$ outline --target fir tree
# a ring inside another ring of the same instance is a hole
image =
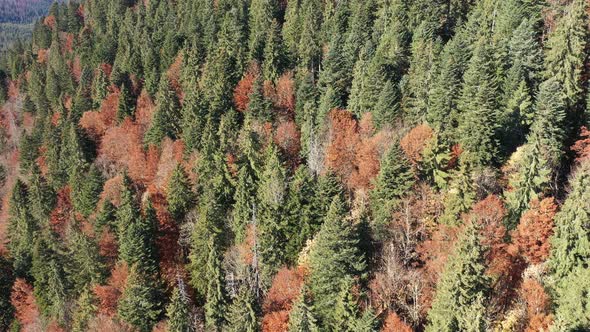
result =
[[[359,241],[355,228],[347,217],[346,205],[339,196],[335,196],[332,202],[324,223],[317,236],[309,258],[310,270],[309,282],[310,290],[314,297],[314,309],[323,326],[329,326],[337,322],[333,311],[338,299],[338,294],[343,284],[347,279],[363,275],[366,268],[364,254],[358,249]]]
[[[223,315],[226,305],[226,296],[224,286],[224,276],[222,270],[220,253],[218,247],[219,235],[214,235],[209,241],[209,250],[206,268],[207,272],[207,279],[206,302],[204,307],[205,313],[205,323],[208,330],[213,331],[220,331],[225,322],[225,318]]]
[[[262,273],[263,283],[269,285],[273,275],[284,262],[285,248],[285,237],[282,217],[283,207],[286,196],[286,176],[275,146],[271,143],[266,150],[265,163],[264,167],[260,176],[260,182],[258,188],[257,196],[260,201],[258,210],[259,236]]]
[[[87,171],[87,166],[81,167],[77,167],[73,170],[73,174],[70,178],[71,196],[73,206],[76,211],[87,217],[95,211],[102,189],[104,180],[101,173],[93,163]]]
[[[313,309],[310,304],[308,292],[307,287],[304,286],[298,298],[293,305],[293,307],[289,315],[289,332],[318,332],[319,328],[317,325],[316,319],[313,314]]]
[[[192,207],[194,200],[194,194],[191,189],[191,185],[187,176],[181,164],[177,164],[172,174],[168,183],[167,194],[168,210],[174,219],[179,223],[181,223],[185,215]]]
[[[223,331],[234,332],[255,332],[259,330],[258,324],[257,313],[258,313],[256,299],[253,292],[247,284],[243,284],[240,288],[236,297],[228,308],[227,319],[227,327]]]
[[[171,332],[190,332],[194,330],[191,320],[188,296],[185,289],[179,285],[173,289],[169,304],[166,309],[166,315],[168,318],[168,330]]]
[[[487,298],[490,279],[485,275],[484,250],[479,240],[479,231],[475,225],[470,224],[461,237],[437,285],[435,298],[428,314],[428,324],[425,331],[456,331],[460,330],[477,331],[486,331],[486,326],[483,317],[483,303]],[[473,311],[476,307],[478,311],[479,320],[467,321],[474,318]]]
[[[158,272],[158,261],[157,248],[155,242],[155,237],[157,226],[157,220],[154,209],[149,199],[144,210],[144,216],[140,216],[136,218],[132,219],[131,223],[127,225],[124,233],[119,238],[119,257],[130,266],[136,266],[139,272],[154,273]]]
[[[10,253],[14,258],[13,262],[14,272],[17,277],[22,277],[28,275],[31,265],[35,233],[38,227],[31,215],[29,208],[29,197],[28,189],[22,181],[17,180],[12,190],[10,201],[8,232],[8,237],[9,241],[8,246]]]
[[[148,144],[158,145],[166,137],[176,139],[180,133],[180,128],[181,118],[179,101],[175,91],[171,87],[167,77],[162,77],[159,87],[157,98],[157,105],[151,125],[145,136],[145,142]]]
[[[89,288],[85,288],[81,294],[76,302],[76,308],[73,314],[72,321],[72,331],[76,332],[80,332],[87,331],[89,322],[92,318],[96,316],[97,312],[96,298],[93,293]]]
[[[126,285],[119,301],[117,311],[121,320],[135,327],[140,331],[145,332],[151,331],[153,327],[159,319],[162,313],[161,291],[159,289],[158,283],[155,277],[151,274],[147,274],[135,265],[131,267],[129,276],[127,280]]]
[[[249,16],[249,27],[251,32],[249,38],[248,44],[250,52],[250,58],[257,60],[261,60],[263,51],[265,47],[266,38],[271,28],[273,19],[277,10],[277,4],[275,0],[253,0],[250,5]]]
[[[8,259],[3,256],[0,256],[0,328],[8,331],[11,324],[13,320],[14,309],[11,303],[10,298],[11,289],[13,285],[15,280],[15,276],[13,272],[13,267],[11,263]]]
[[[130,90],[125,80],[121,85],[119,96],[117,112],[117,120],[120,122],[127,117],[133,117],[135,105],[134,104],[135,100],[134,100]]]

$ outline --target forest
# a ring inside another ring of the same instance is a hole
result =
[[[31,23],[40,17],[45,15],[53,0],[3,0],[0,3],[0,53],[8,49],[14,42],[30,39],[32,27]]]
[[[477,332],[590,331],[590,0],[87,0],[54,2],[32,26],[32,35],[0,54],[0,331],[341,332]],[[8,1],[15,17],[44,1]]]

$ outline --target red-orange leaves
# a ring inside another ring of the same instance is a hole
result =
[[[233,93],[234,100],[234,104],[237,111],[243,112],[246,110],[249,103],[249,98],[255,79],[260,75],[260,71],[259,67],[256,63],[252,63],[244,76],[240,81],[234,90],[234,95]]]
[[[419,163],[422,159],[422,153],[425,148],[434,135],[434,131],[426,124],[421,124],[413,129],[401,139],[400,144],[402,149],[408,158],[414,165]]]
[[[570,149],[575,152],[576,156],[576,161],[580,162],[580,161],[585,159],[590,156],[590,132],[584,125],[580,131],[580,138]]]
[[[292,269],[282,268],[273,279],[273,283],[263,304],[263,311],[264,315],[262,323],[262,330],[266,332],[277,332],[286,331],[288,327],[288,322],[289,312],[295,299],[299,296],[305,275],[305,271],[301,268]]]
[[[526,279],[522,284],[520,290],[519,289],[520,296],[526,304],[527,319],[528,321],[525,332],[547,331],[553,320],[553,316],[551,314],[551,304],[550,299],[543,287],[536,279]]]
[[[39,317],[39,311],[33,295],[33,289],[31,285],[27,283],[24,279],[18,278],[13,285],[10,300],[15,309],[15,316],[21,324],[25,326],[36,322]]]
[[[536,264],[544,262],[548,258],[550,249],[550,238],[553,233],[554,224],[553,220],[558,208],[553,198],[546,198],[541,201],[533,200],[530,205],[530,209],[524,213],[517,228],[512,234],[513,242],[518,248],[521,255],[531,264]]]

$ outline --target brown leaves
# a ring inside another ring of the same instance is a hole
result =
[[[249,98],[254,82],[260,74],[260,69],[257,63],[254,62],[250,65],[248,70],[238,84],[234,90],[233,99],[234,97],[234,103],[236,110],[240,112],[244,112],[247,108],[249,103]]]
[[[288,327],[288,317],[293,303],[299,296],[305,275],[305,270],[300,267],[291,269],[283,268],[277,273],[273,280],[271,287],[263,304],[263,310],[264,316],[262,322],[262,330],[266,332],[275,332],[286,331]]]
[[[35,323],[39,318],[39,312],[33,293],[33,287],[24,280],[25,279],[18,278],[13,285],[10,300],[15,309],[15,316],[23,326]]]
[[[400,144],[402,149],[410,161],[415,165],[419,163],[422,159],[422,153],[434,135],[434,131],[426,124],[421,124],[413,129],[401,139]]]
[[[576,155],[576,162],[580,162],[590,156],[590,131],[583,125],[580,130],[580,139],[575,142],[571,149]]]
[[[526,260],[530,264],[536,264],[544,262],[549,256],[550,244],[549,240],[553,233],[554,224],[553,220],[558,208],[553,198],[546,198],[541,201],[533,200],[530,204],[530,209],[526,212],[522,216],[519,224],[516,229],[512,234],[513,243],[517,246],[519,252]]]
[[[111,317],[113,317],[116,313],[118,300],[122,293],[128,277],[129,273],[127,265],[124,263],[120,263],[114,268],[110,277],[106,285],[96,285],[93,290],[99,301],[98,308],[98,313]]]

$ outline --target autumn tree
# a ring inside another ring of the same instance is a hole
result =
[[[553,198],[546,198],[541,201],[535,200],[531,202],[529,210],[523,214],[519,223],[512,235],[512,240],[518,247],[520,252],[527,260],[531,264],[538,264],[543,262],[549,257],[550,247],[550,237],[552,236],[554,224],[553,220],[558,208]]]

